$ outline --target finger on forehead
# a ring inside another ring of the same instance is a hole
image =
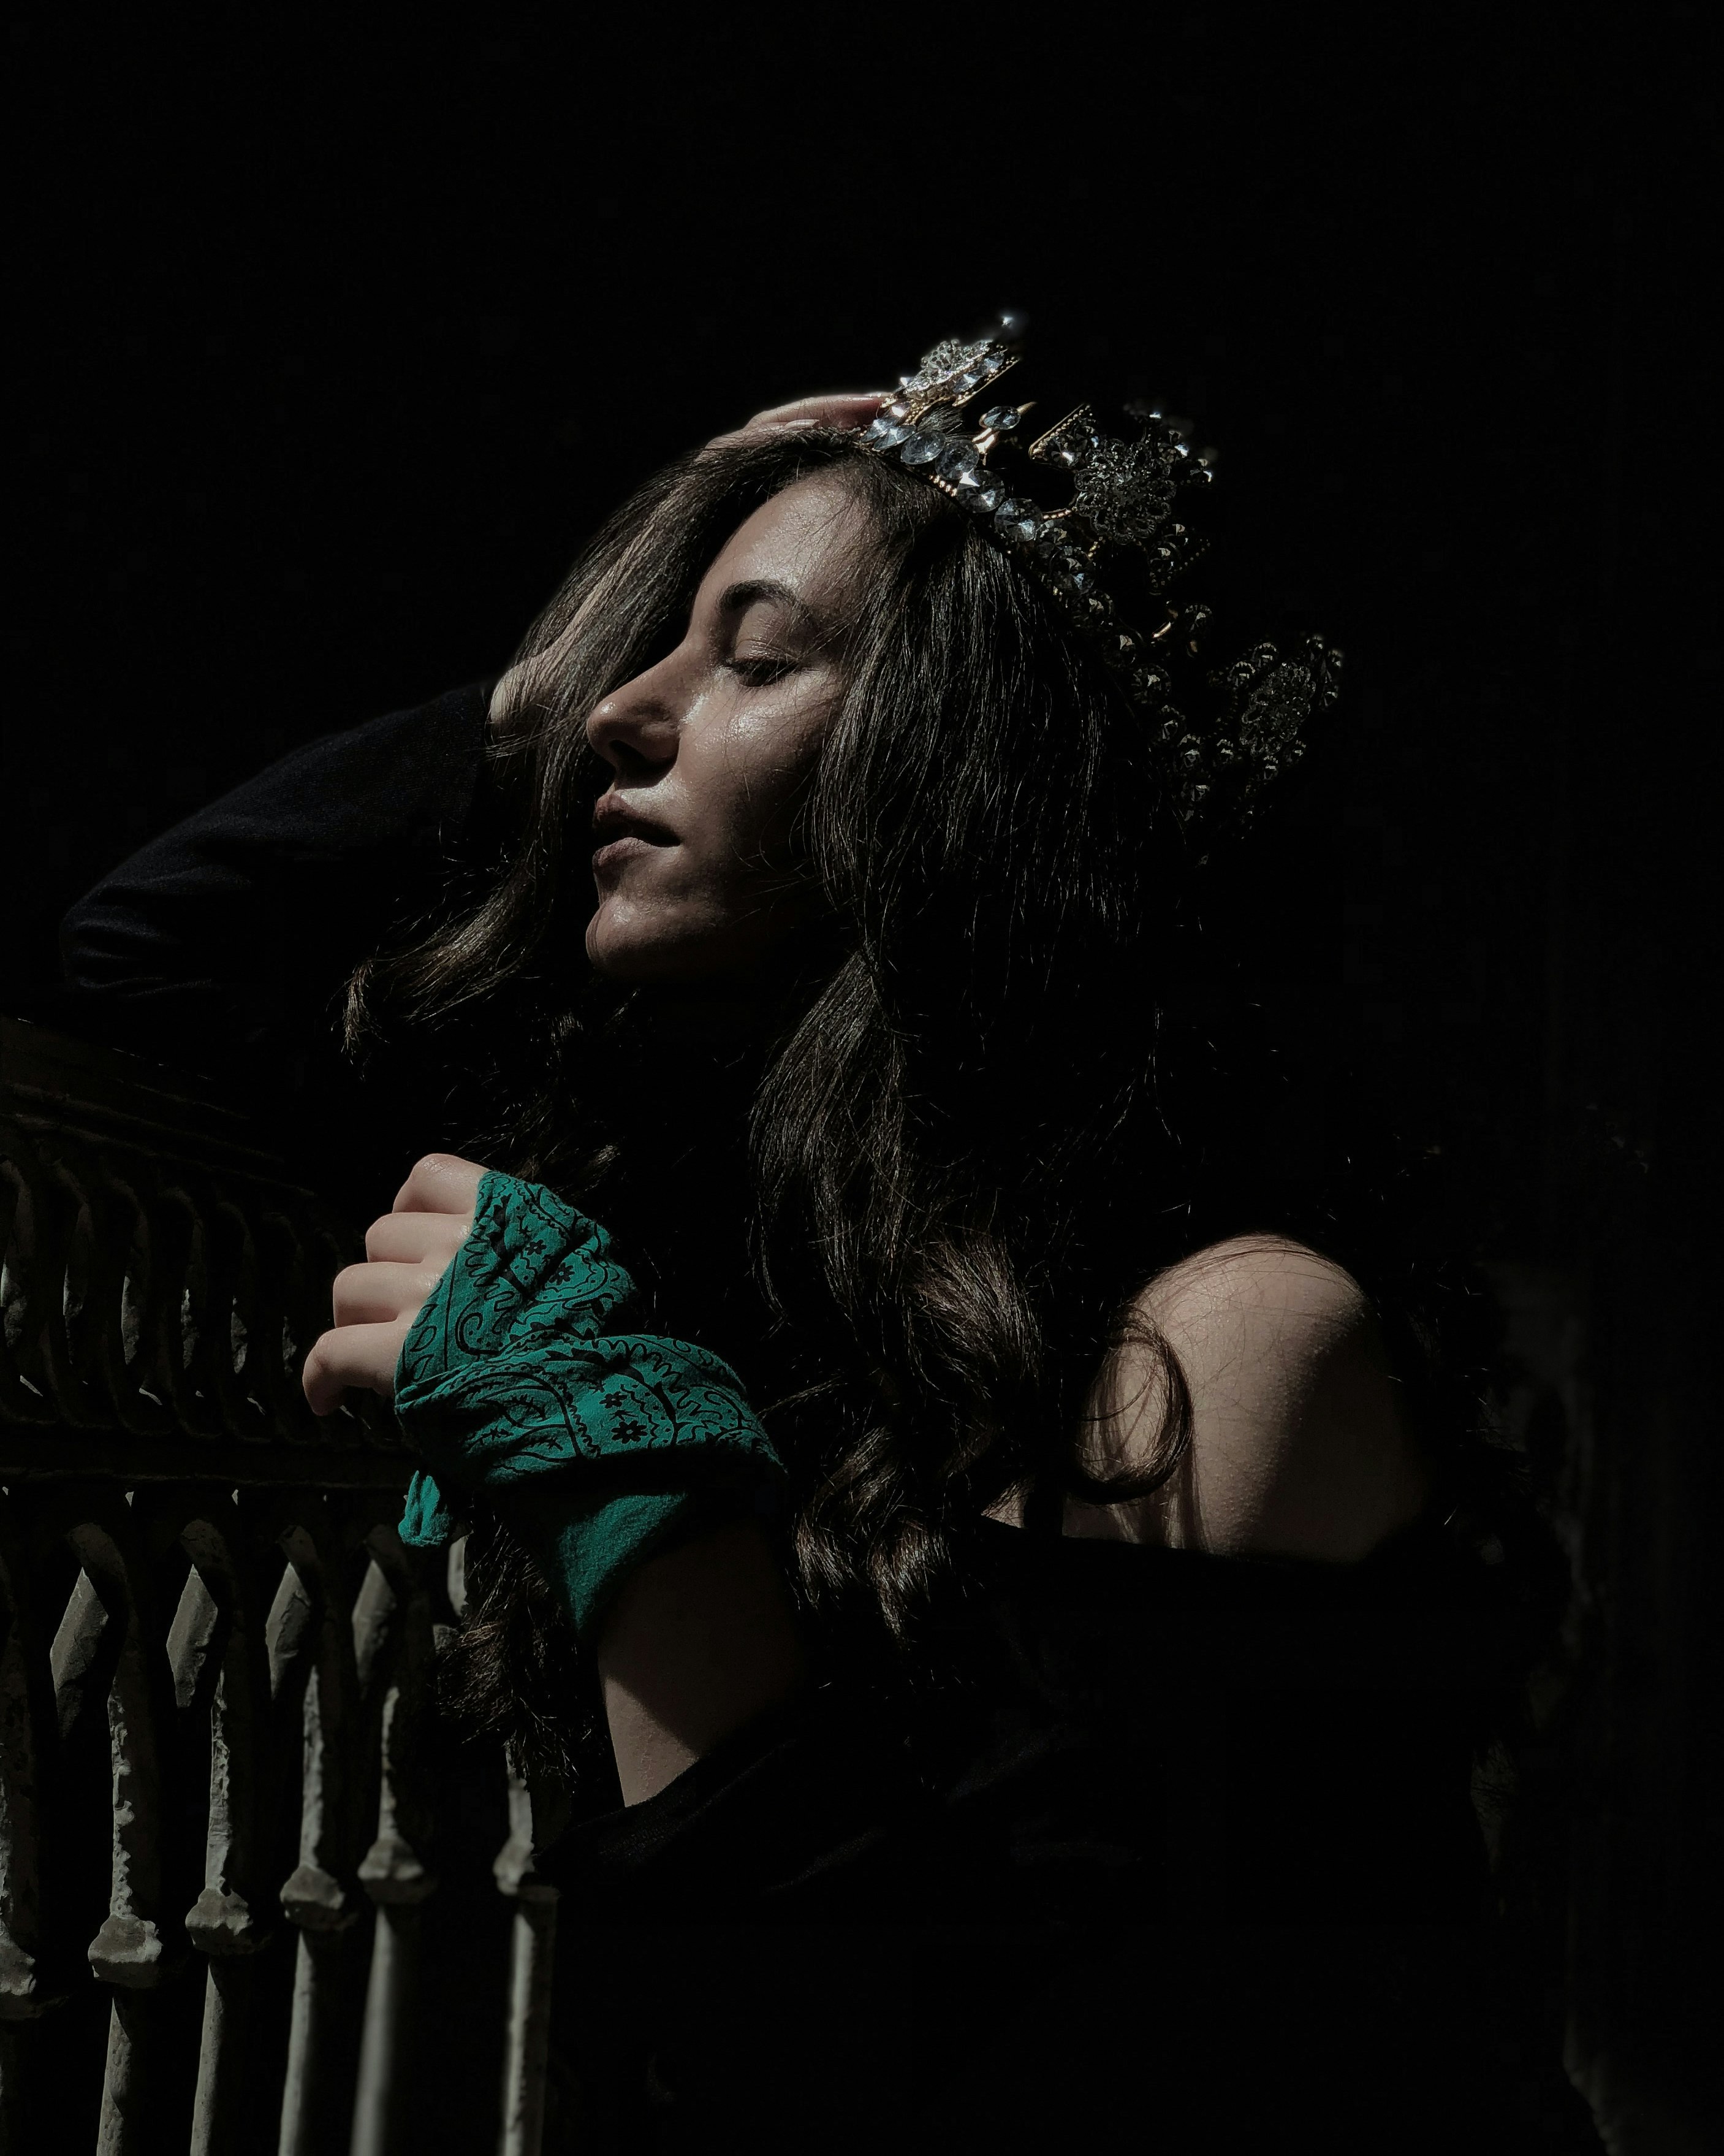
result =
[[[751,427],[780,427],[797,424],[844,425],[856,423],[875,412],[886,396],[886,392],[826,393],[807,397],[760,413],[750,424]]]
[[[393,1200],[393,1211],[471,1215],[479,1184],[486,1170],[478,1164],[449,1154],[432,1153],[417,1162]]]

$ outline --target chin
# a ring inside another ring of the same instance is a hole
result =
[[[677,977],[678,969],[670,954],[647,941],[593,937],[590,933],[587,940],[587,955],[593,969],[602,977],[623,981],[641,981]]]
[[[626,982],[674,983],[690,983],[716,978],[747,966],[747,961],[726,950],[723,937],[680,934],[665,924],[607,921],[603,907],[587,927],[586,952],[593,970],[604,978]]]

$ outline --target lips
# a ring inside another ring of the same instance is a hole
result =
[[[675,835],[662,825],[635,814],[609,795],[602,797],[594,811],[592,825],[599,841],[592,858],[594,871],[618,867],[623,862],[651,849],[670,847],[679,843]]]

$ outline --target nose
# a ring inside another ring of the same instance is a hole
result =
[[[589,742],[607,763],[623,776],[640,765],[660,768],[674,762],[681,721],[682,699],[679,698],[674,654],[613,690],[593,710],[585,726]]]

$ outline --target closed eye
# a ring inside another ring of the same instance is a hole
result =
[[[790,659],[757,658],[753,659],[733,659],[726,663],[729,669],[750,686],[764,686],[782,678],[795,669],[797,662]]]

